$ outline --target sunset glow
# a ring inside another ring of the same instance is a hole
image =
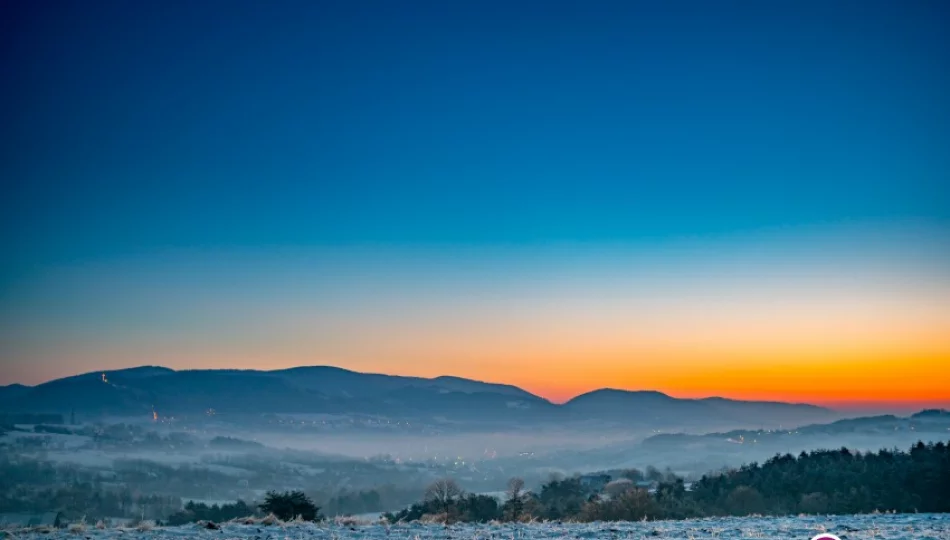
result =
[[[558,402],[597,388],[657,390],[679,397],[720,397],[817,403],[843,407],[911,408],[950,405],[950,284],[947,261],[930,253],[943,240],[926,227],[832,229],[794,238],[778,233],[717,240],[714,252],[687,242],[676,249],[643,247],[581,248],[540,250],[516,254],[498,250],[453,254],[419,251],[381,256],[357,250],[286,254],[278,261],[265,261],[254,254],[198,257],[202,264],[186,273],[196,258],[167,257],[63,269],[21,290],[20,309],[6,313],[8,364],[4,382],[36,382],[81,371],[148,364],[180,368],[274,369],[302,365],[333,365],[360,371],[432,377],[446,374],[516,385]],[[226,283],[218,279],[226,270],[231,277]],[[867,248],[868,238],[883,239]]]
[[[663,391],[675,396],[797,401],[884,410],[950,406],[950,48],[946,48],[945,8],[938,2],[740,6],[618,3],[608,9],[576,4],[538,13],[524,6],[445,3],[419,10],[341,2],[217,8],[189,3],[115,3],[96,11],[68,1],[52,14],[25,3],[0,19],[9,54],[0,58],[9,81],[0,108],[4,149],[0,281],[0,384],[35,384],[63,376],[149,364],[176,368],[272,369],[304,365],[330,365],[358,371],[427,376],[451,375],[514,384],[557,402],[602,387]]]

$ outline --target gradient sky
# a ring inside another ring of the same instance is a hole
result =
[[[430,376],[450,374],[516,384],[558,401],[597,387],[662,390],[673,395],[795,400],[854,407],[950,406],[950,5],[940,1],[610,2],[382,2],[103,1],[0,3],[0,179],[0,384],[38,382],[79,372],[134,366],[273,368],[325,363],[359,370]]]

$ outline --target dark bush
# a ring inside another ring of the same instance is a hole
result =
[[[305,493],[301,491],[294,491],[281,493],[270,491],[265,495],[265,502],[259,505],[260,510],[265,513],[272,513],[277,517],[285,521],[295,519],[298,515],[302,519],[308,521],[316,521],[320,518],[319,509]]]

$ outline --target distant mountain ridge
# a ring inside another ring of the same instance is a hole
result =
[[[297,413],[360,414],[400,418],[430,419],[471,424],[501,423],[598,422],[632,427],[749,424],[761,423],[766,415],[770,421],[811,422],[829,419],[834,412],[811,405],[738,401],[720,398],[680,399],[655,391],[638,392],[604,389],[581,395],[560,406],[515,386],[448,376],[430,378],[362,373],[331,366],[310,366],[268,371],[252,370],[175,370],[155,365],[127,369],[88,373],[55,380],[32,387],[21,386],[0,387],[0,411],[76,413],[87,415],[133,416],[150,414],[153,410],[163,415],[198,415],[212,409],[218,414],[292,414]]]
[[[675,424],[678,418],[696,418],[712,421],[728,421],[774,424],[801,422],[804,417],[819,420],[830,418],[829,410],[814,405],[765,401],[742,401],[716,397],[691,399],[675,398],[657,391],[631,391],[612,389],[600,389],[577,396],[564,404],[564,408],[575,415],[620,420],[632,409],[641,411],[648,417],[649,423],[660,425]]]
[[[899,431],[907,433],[913,431],[912,438],[924,433],[934,432],[942,435],[950,429],[950,411],[939,409],[926,409],[905,417],[893,415],[864,416],[837,420],[829,423],[811,424],[784,429],[771,429],[766,432],[762,430],[735,430],[723,433],[715,432],[698,435],[684,434],[662,434],[649,437],[641,442],[645,446],[673,443],[679,445],[700,441],[712,440],[717,441],[728,440],[732,441],[761,439],[765,437],[778,438],[787,436],[810,436],[814,435],[843,436],[858,434],[865,435],[891,435]]]

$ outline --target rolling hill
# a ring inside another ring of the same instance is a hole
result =
[[[834,412],[813,405],[758,401],[741,401],[722,398],[680,399],[655,391],[630,391],[611,389],[600,389],[576,397],[564,404],[564,408],[571,416],[579,418],[595,418],[648,426],[704,427],[728,424],[799,425],[806,422],[815,422],[828,420],[834,417]]]
[[[311,413],[376,415],[391,418],[435,419],[469,425],[492,423],[557,423],[581,428],[586,424],[674,428],[732,425],[745,426],[767,423],[803,424],[832,418],[833,411],[809,405],[737,401],[718,398],[700,399],[679,399],[657,392],[633,392],[605,389],[582,395],[560,406],[515,386],[490,383],[456,377],[420,378],[356,372],[332,366],[312,366],[270,371],[246,370],[174,370],[162,367],[147,366],[114,371],[96,372],[58,379],[32,387],[0,387],[0,412],[76,412],[85,415],[131,416],[150,415],[153,410],[176,416],[199,415],[212,408],[219,414],[274,414]]]

